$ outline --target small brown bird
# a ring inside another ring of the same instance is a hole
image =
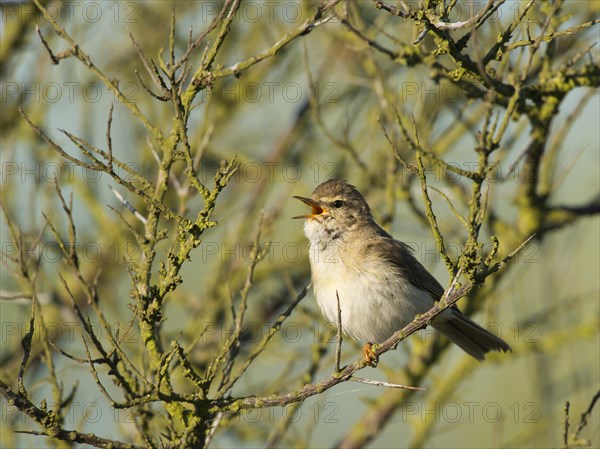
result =
[[[339,298],[343,331],[359,341],[366,342],[363,352],[367,362],[372,365],[377,364],[370,346],[375,342],[382,342],[411,322],[417,314],[425,314],[442,296],[445,290],[413,255],[409,246],[393,238],[376,223],[365,200],[355,187],[342,180],[333,179],[320,184],[309,198],[294,196],[312,208],[311,213],[293,218],[306,218],[304,232],[310,242],[309,256],[311,267],[313,287],[317,301],[324,315],[330,322],[337,323],[337,294]],[[510,347],[505,341],[484,329],[460,312],[458,308],[454,306],[445,310],[432,321],[431,325],[470,355],[480,361],[488,351],[510,351]]]

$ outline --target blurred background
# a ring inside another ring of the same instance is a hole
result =
[[[484,121],[486,103],[444,79],[432,80],[432,65],[378,51],[345,25],[343,15],[368,38],[391,50],[412,44],[420,32],[412,22],[378,11],[373,2],[361,1],[342,8],[336,18],[287,45],[282,51],[237,76],[220,79],[197,96],[187,130],[203,183],[210,185],[221,160],[236,157],[239,168],[217,203],[214,218],[219,224],[204,233],[203,242],[183,268],[183,284],[167,298],[163,338],[198,342],[192,357],[201,365],[229,335],[228,306],[244,285],[257,229],[262,220],[260,241],[268,256],[258,265],[250,294],[242,351],[249,352],[294,297],[310,280],[307,244],[300,221],[289,219],[305,210],[291,195],[308,196],[321,181],[342,176],[364,193],[378,222],[397,238],[411,244],[417,257],[445,286],[449,279],[426,219],[418,179],[397,161],[379,122],[408,162],[415,158],[394,119],[393,107],[414,121],[421,145],[452,165],[468,170],[477,167],[477,135]],[[513,348],[513,353],[493,355],[482,364],[471,360],[455,346],[445,351],[420,384],[425,390],[394,404],[371,447],[488,447],[558,447],[563,441],[565,401],[570,401],[573,427],[600,386],[600,230],[598,216],[581,216],[532,240],[490,286],[468,300],[475,320],[503,337]],[[59,250],[46,226],[43,213],[67,236],[64,217],[53,186],[57,177],[66,196],[72,193],[81,271],[92,277],[97,273],[103,309],[120,334],[131,332],[125,346],[135,354],[140,341],[132,321],[128,261],[140,257],[136,243],[111,207],[139,226],[108,187],[114,187],[144,215],[144,203],[118,186],[105,174],[90,172],[65,160],[37,137],[18,112],[19,106],[71,155],[82,155],[59,130],[63,129],[104,149],[109,108],[114,101],[112,140],[114,155],[154,182],[157,166],[145,129],[87,67],[70,57],[53,66],[34,28],[39,25],[55,54],[67,48],[31,3],[2,3],[1,34],[2,113],[1,122],[2,201],[12,220],[19,225],[39,266],[37,286],[46,325],[46,337],[63,350],[83,358],[80,327],[56,275],[64,270]],[[49,2],[46,6],[105,75],[119,80],[120,87],[151,121],[168,133],[174,112],[171,104],[157,101],[145,91],[135,73],[151,85],[129,36],[131,32],[146,55],[155,59],[168,45],[171,12],[176,12],[176,52],[183,53],[190,28],[195,34],[206,27],[219,11],[220,3],[198,1],[124,2]],[[378,387],[349,382],[306,400],[299,409],[270,408],[241,412],[216,431],[213,447],[261,447],[282,421],[290,425],[278,445],[282,447],[332,447],[343,441],[397,393]],[[554,159],[544,178],[553,205],[579,205],[597,201],[600,188],[600,103],[597,89],[577,88],[568,93],[552,123],[547,149]],[[261,396],[302,386],[316,344],[324,338],[327,328],[310,291],[264,353],[260,355],[231,394]],[[520,215],[519,190],[524,182],[521,163],[531,132],[529,121],[516,113],[492,159],[497,176],[489,179],[488,214],[481,240],[498,235],[504,256],[519,243]],[[243,2],[216,61],[226,67],[266,49],[308,19],[315,4],[291,1]],[[80,384],[64,426],[129,441],[132,425],[127,411],[112,409],[96,386],[87,366],[54,352],[55,369],[65,386]],[[11,239],[4,215],[0,234],[3,258],[0,301],[2,379],[13,382],[21,360],[21,342],[31,315],[30,300],[17,297],[21,286],[10,269]],[[466,217],[468,184],[443,168],[430,164],[426,175],[430,193],[450,257],[457,257],[467,236],[444,196]],[[437,335],[425,329],[382,358],[379,368],[361,371],[363,378],[397,380],[414,352]],[[35,427],[2,398],[1,447],[51,447],[51,440],[11,432]],[[507,1],[469,44],[471,54],[480,54],[523,9],[523,2]],[[49,397],[46,363],[38,347],[44,333],[37,329],[28,381],[34,399]],[[598,41],[598,27],[558,39],[555,63],[564,62]],[[561,8],[562,29],[597,18],[598,2],[568,2]],[[315,379],[327,377],[333,369],[335,338],[329,340]],[[600,445],[600,408],[596,407],[582,436]],[[540,2],[529,13],[529,31],[537,37],[547,14]],[[341,362],[350,363],[360,357],[359,345],[346,339]],[[192,218],[203,205],[200,197],[190,197],[182,213]],[[524,62],[516,57],[498,68],[510,82],[510,70],[517,72]],[[429,50],[436,48],[432,37],[426,37],[420,45]],[[166,199],[177,208],[176,184]],[[465,20],[466,4],[451,21]],[[164,259],[169,239],[157,250]],[[516,40],[525,38],[528,30],[519,28]],[[597,47],[588,56],[598,64]],[[478,11],[486,2],[471,2]]]

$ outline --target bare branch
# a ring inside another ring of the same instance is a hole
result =
[[[125,443],[115,440],[99,437],[91,433],[82,433],[75,430],[67,430],[63,429],[53,420],[49,420],[46,413],[35,405],[28,399],[24,396],[13,392],[9,386],[0,379],[0,391],[9,403],[13,404],[16,408],[25,413],[38,424],[48,430],[45,432],[25,431],[30,434],[47,436],[58,440],[76,443],[87,444],[95,447],[107,449],[143,449],[141,446]]]

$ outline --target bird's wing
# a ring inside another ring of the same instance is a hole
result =
[[[442,296],[445,290],[442,286],[414,256],[411,249],[407,244],[389,237],[381,236],[376,239],[371,246],[371,250],[380,251],[382,256],[397,266],[399,271],[415,286],[423,290],[428,292],[433,296],[434,300],[439,300]]]

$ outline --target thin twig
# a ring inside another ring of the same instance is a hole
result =
[[[62,59],[69,56],[71,54],[65,54],[63,53],[61,58],[57,57],[52,51],[48,43],[44,37],[38,25],[36,25],[36,31],[43,45],[47,51],[51,59],[51,60],[54,65],[58,65],[60,61],[60,59]]]
[[[376,119],[378,122],[383,132],[385,137],[389,144],[396,158],[405,168],[409,166],[408,165],[406,161],[401,157],[399,150],[396,146],[392,141],[388,134],[385,126],[381,120],[379,116],[377,116]]]
[[[112,145],[111,128],[113,116],[114,104],[115,103],[111,102],[107,122],[107,127],[106,136],[107,144],[108,158],[107,163],[109,172],[113,172],[113,150]]]
[[[384,381],[379,381],[362,378],[360,377],[353,376],[348,380],[352,381],[370,385],[380,386],[390,388],[394,388],[412,390],[416,390],[425,391],[425,388],[409,386],[400,384],[392,383]]]
[[[111,186],[109,184],[108,188],[109,187],[117,199],[139,220],[145,225],[147,224],[147,219],[133,207],[133,205],[127,200],[115,189]]]
[[[10,301],[19,300],[23,299],[28,300],[27,302],[31,301],[33,298],[32,294],[28,293],[20,293],[10,294],[2,292],[0,292],[0,300],[5,301]]]
[[[24,382],[24,376],[28,360],[31,354],[31,347],[32,339],[35,327],[36,307],[37,302],[32,300],[32,308],[31,317],[29,323],[29,328],[27,332],[23,337],[21,341],[21,345],[23,349],[23,355],[20,366],[18,374],[18,390],[20,394],[26,397],[27,393]]]
[[[460,214],[446,194],[437,188],[430,185],[429,188],[430,188],[438,193],[447,203],[454,214],[456,216],[466,229],[468,229],[468,224],[465,218]]]
[[[518,252],[519,252],[534,238],[536,234],[532,234],[516,248],[510,253],[501,261],[498,262],[491,267],[487,271],[487,275],[494,273],[499,270],[506,266]]]
[[[600,400],[600,389],[594,396],[591,401],[587,409],[582,413],[578,427],[575,433],[575,438],[578,439],[581,431],[585,428],[588,423],[588,420],[591,415],[596,403]]]
[[[341,351],[343,337],[342,334],[343,333],[342,328],[342,313],[340,305],[340,301],[339,294],[336,288],[337,312],[337,339],[336,343],[335,364],[335,373],[339,373],[341,371],[340,367]]]
[[[568,439],[569,431],[569,416],[570,402],[566,401],[564,409],[564,417],[563,424],[564,422],[563,439],[563,448],[567,449],[569,446],[568,441],[569,443],[569,437]]]
[[[433,210],[432,202],[429,196],[424,166],[421,158],[421,154],[418,150],[416,153],[416,159],[421,188],[426,209],[426,215],[429,220],[431,228],[439,248],[440,253],[445,262],[447,268],[452,275],[455,275],[457,269],[454,263],[447,254],[443,237],[440,232],[436,216]]]
[[[147,91],[156,98],[166,102],[172,97],[172,93],[165,83],[154,62],[152,62],[152,67],[150,67],[150,63],[146,57],[131,31],[130,30],[129,35],[131,40],[148,74],[157,88],[161,90],[162,96],[154,95],[150,89],[144,84],[137,70],[135,72],[139,80]]]

